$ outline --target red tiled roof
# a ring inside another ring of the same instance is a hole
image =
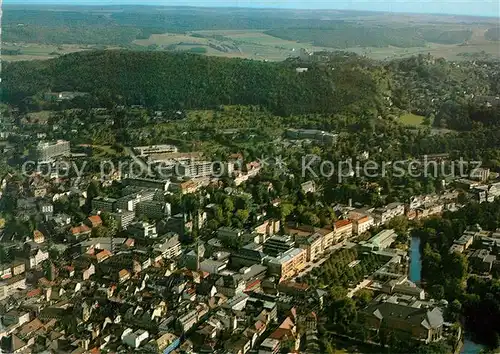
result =
[[[37,289],[34,289],[30,291],[25,295],[28,297],[33,297],[41,295],[41,289],[39,288],[35,288]]]
[[[71,230],[70,230],[73,235],[78,235],[84,233],[90,232],[91,230],[89,227],[83,224],[82,225],[71,228]]]
[[[112,254],[109,250],[104,250],[100,252],[96,255],[96,257],[98,261],[103,260],[113,255]]]
[[[351,224],[351,221],[347,220],[340,220],[336,222],[335,221],[334,227],[335,225],[335,229],[336,229],[340,228],[345,227]]]
[[[88,219],[93,228],[94,227],[95,227],[102,224],[102,220],[100,216],[99,215],[95,215],[93,216],[89,216]]]

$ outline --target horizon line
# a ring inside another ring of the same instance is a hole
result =
[[[41,7],[48,6],[83,7],[91,7],[108,8],[117,7],[140,7],[163,8],[184,8],[217,9],[238,9],[288,11],[300,10],[305,11],[327,11],[350,12],[362,12],[378,14],[396,14],[418,16],[418,15],[439,16],[459,17],[468,18],[487,18],[496,19],[500,18],[500,13],[497,15],[491,15],[475,14],[471,15],[454,13],[436,12],[418,12],[396,11],[371,10],[355,9],[327,8],[282,7],[248,6],[209,5],[175,5],[153,4],[103,4],[93,3],[87,4],[61,3],[45,2],[41,3],[26,1],[28,2],[16,2],[12,3],[7,0],[0,0],[4,9],[7,6],[37,6]]]

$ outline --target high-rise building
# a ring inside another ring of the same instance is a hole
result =
[[[63,156],[70,156],[70,142],[63,140],[58,140],[54,142],[40,142],[32,152],[32,158],[40,162],[50,161],[58,157]]]

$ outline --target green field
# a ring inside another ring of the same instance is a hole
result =
[[[17,44],[11,43],[3,43],[2,50],[5,51],[19,51],[19,54],[15,55],[9,55],[2,52],[2,60],[7,61],[33,60],[48,59],[56,57],[60,55],[86,50],[92,49],[92,46],[67,44],[61,45],[53,45],[30,43]]]
[[[122,48],[132,50],[175,51],[189,51],[212,56],[235,57],[258,60],[281,61],[291,57],[297,57],[299,49],[304,48],[312,52],[346,50],[378,60],[402,58],[419,54],[428,54],[450,60],[487,60],[500,57],[500,41],[490,40],[497,38],[497,24],[493,18],[458,18],[445,16],[366,13],[326,10],[317,11],[281,10],[270,16],[267,10],[251,10],[242,14],[241,10],[219,9],[213,13],[200,8],[170,10],[151,8],[125,14],[117,9],[96,7],[89,11],[76,8],[67,22],[59,22],[68,9],[51,7],[33,10],[32,17],[27,18],[25,13],[18,9],[7,9],[7,21],[4,25],[3,60],[10,61],[47,59],[82,50]]]
[[[425,117],[419,115],[411,114],[413,113],[408,113],[403,115],[402,115],[399,120],[400,123],[404,125],[417,127],[422,126],[422,125],[424,121]]]

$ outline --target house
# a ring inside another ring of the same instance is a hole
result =
[[[147,349],[148,349],[155,353],[162,354],[170,354],[180,346],[180,339],[181,338],[172,333],[169,332],[161,334],[157,339],[152,339],[147,345]]]
[[[314,182],[315,181],[308,181],[306,182],[301,184],[301,189],[304,194],[311,193],[315,193],[316,191],[316,186]]]
[[[127,345],[133,348],[137,349],[141,344],[143,342],[149,337],[149,333],[147,331],[143,330],[140,329],[134,332],[133,333],[131,329],[126,329],[125,332],[129,331],[131,331],[126,334],[122,336],[122,341]]]
[[[160,244],[155,244],[154,250],[161,254],[163,258],[168,259],[172,259],[177,257],[181,255],[181,244],[179,240],[179,236],[176,234],[171,234],[165,241]]]
[[[385,302],[378,302],[374,301],[361,311],[361,315],[367,328],[377,332],[382,328],[386,328],[406,338],[420,340],[428,343],[438,341],[442,339],[444,321],[442,311],[438,308],[419,308],[397,303]]]
[[[489,251],[485,249],[479,249],[474,252],[470,258],[470,264],[474,270],[480,273],[489,273],[492,269],[493,265],[496,260],[496,255],[490,255]]]
[[[274,339],[269,337],[264,340],[261,344],[259,348],[258,354],[275,354],[279,353],[281,348],[281,344],[280,340]]]
[[[34,230],[33,235],[33,241],[38,244],[40,244],[44,243],[45,239],[45,237],[43,233],[42,232],[38,230]]]
[[[14,334],[9,335],[9,336],[2,338],[1,348],[4,352],[16,354],[14,353],[23,353],[26,348],[27,350],[27,343]]]
[[[24,261],[20,260],[15,260],[11,265],[12,276],[16,276],[24,273],[26,269],[26,265]]]
[[[272,332],[269,338],[274,339],[279,341],[281,348],[288,348],[288,352],[297,351],[300,346],[300,335],[298,334],[297,327],[291,317],[286,317],[284,321],[280,325],[274,332]]]
[[[39,248],[39,249],[31,251],[29,257],[26,261],[26,268],[30,269],[35,268],[40,265],[41,265],[41,263],[49,258],[49,252]]]
[[[129,271],[125,269],[123,269],[118,272],[118,279],[121,284],[129,279],[130,279],[131,275]]]
[[[348,216],[348,219],[352,222],[352,226],[353,232],[356,235],[360,235],[369,230],[374,224],[374,220],[372,216],[357,212],[350,212]]]
[[[78,240],[82,238],[89,237],[91,233],[92,230],[87,225],[83,224],[78,226],[70,228],[70,235],[69,235],[72,240]]]
[[[103,250],[100,252],[96,254],[98,255],[95,256],[98,263],[100,263],[104,261],[112,256],[112,253],[108,250]]]
[[[89,227],[91,228],[95,228],[102,225],[103,222],[102,221],[101,217],[98,215],[93,215],[95,216],[90,216],[86,219],[84,223]]]
[[[378,208],[374,210],[373,215],[375,222],[375,224],[379,225],[383,225],[391,220],[395,217],[405,215],[405,207],[403,203],[395,202],[389,204],[383,208]]]

